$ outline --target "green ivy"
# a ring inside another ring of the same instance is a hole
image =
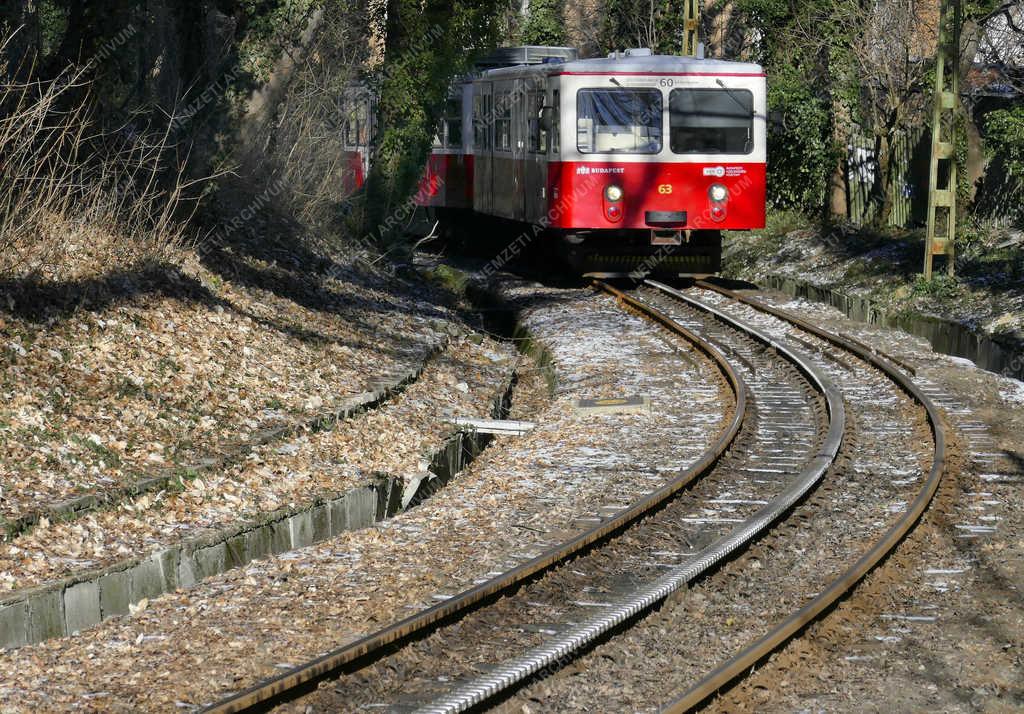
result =
[[[394,226],[396,216],[404,215],[403,208],[417,186],[430,149],[436,123],[455,77],[469,69],[474,57],[492,48],[497,42],[497,32],[505,5],[504,0],[392,0],[388,3],[386,23],[387,30],[385,59],[378,76],[373,78],[379,97],[378,113],[379,127],[375,161],[367,183],[366,226]],[[389,242],[396,238],[395,231],[377,237]]]
[[[43,0],[38,6],[40,40],[41,44],[40,50],[44,58],[50,57],[58,48],[61,40],[65,35],[68,29],[69,13],[66,8],[51,0]]]
[[[1019,223],[1024,223],[1024,106],[1017,106],[1012,108],[993,111],[986,116],[984,142],[986,152],[992,162],[988,170],[990,175],[1005,175],[1004,184],[1002,188],[1003,200],[999,200],[1001,215],[1013,218]]]
[[[606,0],[599,36],[603,49],[611,51],[651,44],[651,49],[658,54],[672,55],[681,53],[683,32],[683,3],[678,0]]]
[[[986,132],[985,141],[986,151],[990,157],[999,157],[1012,177],[1018,181],[1024,180],[1024,105],[1012,108],[993,111],[987,115],[985,125]]]
[[[836,156],[831,140],[831,126],[830,107],[815,95],[810,87],[798,78],[783,74],[770,81],[768,96],[769,114],[776,119],[770,125],[768,162],[769,170],[769,203],[776,208],[790,208],[817,214],[825,203],[829,178],[836,162]]]
[[[311,12],[322,3],[315,0],[241,0],[240,5],[244,36],[239,45],[240,65],[259,82],[267,82],[274,65],[285,51],[291,47],[306,28]]]
[[[752,58],[765,66],[768,76],[769,137],[768,145],[769,204],[776,209],[792,209],[811,215],[819,215],[827,202],[829,180],[838,160],[838,149],[833,142],[833,102],[842,100],[842,88],[837,86],[832,67],[842,60],[837,49],[842,43],[832,43],[830,51],[821,57],[817,47],[804,47],[793,41],[794,31],[813,24],[811,19],[820,15],[827,0],[812,0],[796,3],[786,0],[736,0],[735,9],[748,31],[756,30],[762,39],[754,45]],[[822,37],[829,37],[841,28],[819,26]]]
[[[564,10],[564,0],[530,0],[527,17],[521,31],[520,40],[521,44],[532,45],[565,46],[567,39],[565,22],[563,18]]]
[[[955,277],[937,274],[930,281],[924,279],[923,275],[917,275],[912,288],[912,295],[949,300],[957,297],[962,291],[962,287]]]

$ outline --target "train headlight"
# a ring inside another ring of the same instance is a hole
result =
[[[610,202],[614,203],[622,200],[624,194],[622,188],[616,185],[608,185],[605,190],[605,198]]]
[[[713,184],[709,190],[709,197],[714,202],[720,203],[726,201],[729,196],[729,192],[726,186],[719,184]]]

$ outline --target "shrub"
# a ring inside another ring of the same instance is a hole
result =
[[[563,10],[564,0],[532,0],[529,8],[527,17],[521,32],[521,43],[529,45],[539,45],[560,46],[566,44],[566,27],[563,18]]]
[[[809,86],[793,78],[781,75],[770,81],[768,97],[770,115],[774,118],[770,126],[769,154],[768,199],[772,207],[794,209],[810,214],[819,214],[825,203],[828,181],[836,161],[831,139],[829,107],[815,95]]]
[[[1009,174],[1019,181],[1024,180],[1024,105],[1009,109],[996,110],[986,116],[986,147],[990,155],[997,156],[1001,159],[1008,170]]]
[[[997,203],[998,210],[992,212],[1024,222],[1024,106],[1018,106],[1013,108],[997,110],[988,114],[985,121],[985,143],[986,151],[992,160],[985,183],[998,181],[999,185],[993,188],[999,197]]]
[[[161,258],[182,242],[182,227],[175,217],[187,185],[178,173],[167,177],[163,159],[167,149],[166,136],[137,135],[131,132],[104,133],[97,130],[91,118],[84,70],[69,69],[52,81],[15,79],[0,65],[0,227],[0,274],[4,279],[33,278],[47,280],[66,280],[101,274]]]

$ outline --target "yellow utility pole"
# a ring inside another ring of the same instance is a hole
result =
[[[933,260],[936,255],[946,255],[946,271],[951,277],[955,271],[955,247],[957,180],[956,147],[956,109],[959,99],[959,29],[961,25],[961,0],[943,0],[941,5],[940,28],[935,75],[935,89],[932,126],[932,139],[929,184],[926,243],[924,261],[924,279],[931,281],[933,273]]]
[[[700,6],[701,0],[684,0],[684,33],[683,50],[682,54],[685,56],[697,56],[700,40],[701,8]]]

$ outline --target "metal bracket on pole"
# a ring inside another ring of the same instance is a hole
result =
[[[935,73],[935,91],[932,124],[932,142],[930,166],[926,241],[924,263],[924,279],[931,281],[933,272],[933,260],[936,255],[946,255],[948,275],[952,276],[955,271],[955,245],[957,182],[956,147],[956,109],[959,99],[959,30],[961,23],[961,0],[942,0],[940,30]]]
[[[684,35],[682,53],[685,56],[698,56],[700,39],[701,13],[701,0],[684,0]]]

